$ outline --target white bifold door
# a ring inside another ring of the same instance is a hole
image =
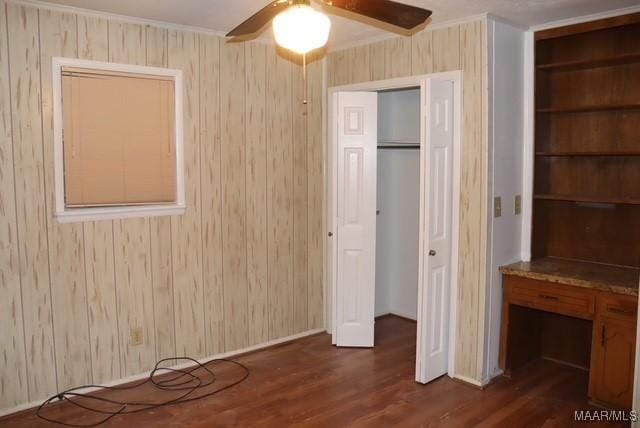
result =
[[[337,346],[370,347],[374,345],[375,267],[376,227],[377,140],[377,92],[342,92],[337,94],[337,154],[336,259],[336,290],[334,304],[335,317],[334,340]]]
[[[335,257],[331,262],[334,266],[333,321],[333,341],[337,346],[370,347],[374,345],[377,156],[377,92],[338,92],[333,101],[332,120],[335,125],[335,153],[333,174],[335,199],[335,241],[332,246]],[[453,186],[454,102],[453,81],[428,79],[421,82],[421,136],[419,253],[415,255],[419,262],[418,291],[418,328],[416,366],[416,380],[425,383],[448,372],[449,300],[451,275]]]
[[[454,128],[453,105],[453,82],[449,81],[429,79],[423,82],[423,131],[427,134],[426,142],[428,149],[421,152],[421,178],[420,241],[418,315],[418,343],[416,359],[416,380],[425,383],[447,373],[448,367],[449,308],[451,269],[452,218],[453,186],[452,180]]]

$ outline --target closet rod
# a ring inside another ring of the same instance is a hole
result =
[[[390,146],[392,145],[387,145],[385,146],[378,146],[377,148],[381,150],[397,150],[395,149],[402,150],[419,150],[421,146],[417,145],[396,145]]]

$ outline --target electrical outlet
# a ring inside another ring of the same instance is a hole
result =
[[[522,211],[522,200],[521,195],[517,195],[515,196],[514,207],[514,211],[515,215],[520,215]]]
[[[130,344],[131,346],[135,346],[142,345],[144,341],[144,337],[143,328],[141,327],[135,327],[137,328],[132,328],[130,332]]]
[[[497,218],[501,217],[502,213],[502,209],[501,198],[500,196],[494,198],[494,217]]]

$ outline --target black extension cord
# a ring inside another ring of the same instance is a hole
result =
[[[82,428],[98,426],[108,421],[115,416],[142,412],[166,406],[184,403],[208,397],[237,385],[247,379],[249,375],[249,369],[242,364],[232,360],[222,359],[214,359],[201,363],[190,357],[175,357],[163,359],[157,362],[148,377],[137,383],[125,386],[86,385],[65,390],[49,398],[40,405],[36,413],[38,417],[48,422],[59,424],[64,426]],[[119,401],[76,391],[88,388],[97,388],[114,391],[122,391],[135,389],[146,384],[151,384],[160,391],[183,391],[181,396],[159,403]],[[76,424],[44,416],[42,410],[59,401],[65,401],[96,415],[105,415],[102,419],[94,423],[86,424]],[[204,394],[193,396],[194,392],[213,385],[217,379],[212,370],[208,366],[220,363],[226,363],[234,365],[243,369],[244,373],[241,378],[220,388]],[[79,402],[73,398],[78,398],[116,406],[119,406],[118,410],[111,411],[98,409]],[[160,367],[164,362],[182,360],[193,362],[194,366],[187,369],[177,369]],[[192,373],[200,369],[210,374],[211,380],[206,380]],[[177,375],[161,381],[154,378],[159,375],[166,375],[170,372]]]

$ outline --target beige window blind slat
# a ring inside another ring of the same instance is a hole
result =
[[[97,78],[120,77],[124,77],[144,79],[159,80],[173,81],[173,76],[168,76],[134,73],[128,72],[112,71],[91,69],[75,67],[62,67],[62,75],[65,76],[80,77]]]
[[[174,81],[164,79],[140,79],[122,75],[103,74],[96,78],[68,73],[63,75],[63,101],[65,176],[65,188],[66,206],[74,207],[132,205],[170,203],[176,201],[176,175],[174,107]]]

